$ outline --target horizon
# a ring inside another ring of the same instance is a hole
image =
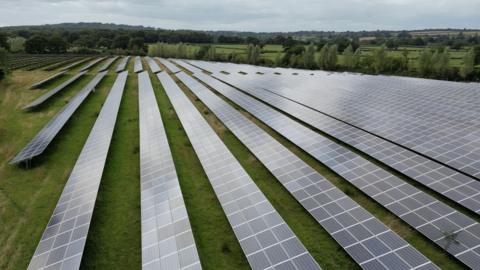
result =
[[[310,30],[282,31],[258,31],[260,32],[252,31],[229,30],[219,29],[212,30],[200,29],[199,30],[193,29],[172,29],[161,27],[152,26],[146,25],[138,25],[130,24],[105,22],[85,21],[81,21],[77,22],[65,22],[46,24],[33,24],[11,25],[0,25],[0,28],[28,27],[54,27],[69,24],[73,25],[86,24],[91,24],[112,25],[120,27],[124,26],[132,28],[141,28],[157,30],[178,31],[186,31],[209,32],[229,32],[264,34],[268,34],[281,33],[285,34],[303,32],[325,32],[342,33],[351,32],[355,33],[364,32],[410,32],[433,31],[460,31],[473,32],[480,31],[480,27],[478,28],[432,28],[400,29],[396,30],[388,29],[362,30],[346,30],[342,31],[328,30],[317,29],[319,30]]]
[[[38,1],[22,0],[18,1],[2,0],[0,4],[0,27],[54,24],[68,21],[112,23],[117,24],[136,25],[173,30],[220,31],[231,31],[264,33],[277,32],[318,31],[352,32],[385,30],[390,31],[434,29],[480,29],[480,20],[477,13],[480,9],[480,3],[472,0],[460,0],[455,2],[430,0],[417,3],[412,0],[390,0],[386,1],[370,0],[365,1],[353,0],[336,1],[326,0],[319,1],[302,0],[291,3],[287,1],[275,1],[267,0],[262,2],[233,0],[227,1],[210,0],[199,3],[189,0],[182,0],[171,3],[164,1],[144,1],[140,3],[131,3],[124,0],[116,1],[106,0],[100,1],[82,0],[73,2],[61,0],[44,0]]]

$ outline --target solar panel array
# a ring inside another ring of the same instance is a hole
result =
[[[170,72],[175,73],[177,73],[181,71],[178,67],[168,60],[161,58],[156,57],[160,62],[170,70]]]
[[[65,71],[61,71],[41,81],[34,84],[29,88],[32,89],[38,88],[45,84],[50,82],[62,76],[67,72]]]
[[[186,133],[222,206],[252,269],[265,269],[274,267],[280,269],[321,269],[309,253],[245,171],[190,101],[169,76],[164,71],[157,75],[174,107]]]
[[[280,94],[295,94],[296,99],[303,104],[318,110],[348,123],[425,155],[430,158],[439,162],[444,163],[476,178],[480,178],[480,158],[479,99],[480,84],[463,84],[450,82],[380,76],[362,76],[351,74],[330,74],[318,72],[316,77],[308,79],[303,77],[279,76],[274,79],[270,75],[260,79],[257,84],[263,84],[265,88]]]
[[[134,72],[137,73],[141,72],[145,69],[143,69],[143,65],[141,59],[141,57],[140,56],[136,56],[134,59]]]
[[[40,155],[47,147],[65,124],[89,94],[104,77],[107,72],[101,72],[96,75],[80,92],[71,99],[67,105],[63,107],[31,141],[26,147],[21,150],[10,162],[10,164],[14,164],[30,160],[34,157]]]
[[[89,69],[96,65],[98,63],[104,60],[105,58],[106,57],[103,57],[95,59],[90,62],[85,66],[80,69],[79,71],[84,71]]]
[[[99,72],[107,70],[112,64],[114,62],[118,59],[118,56],[114,56],[116,57],[112,57],[107,60],[101,68],[100,66]]]
[[[76,163],[38,245],[28,267],[29,270],[38,269],[79,269],[99,187],[111,140],[127,76],[127,71],[118,76]]]
[[[46,101],[51,97],[61,91],[87,73],[89,71],[83,71],[73,76],[73,77],[62,83],[58,86],[41,96],[29,104],[22,109],[27,110],[32,109],[42,104]]]
[[[127,57],[122,58],[120,62],[118,64],[116,68],[116,72],[118,73],[123,71],[125,70],[127,65],[130,58],[130,56],[125,56]]]
[[[79,61],[73,63],[67,66],[63,67],[60,71],[63,71],[70,70],[70,69],[75,67],[91,59],[92,58],[86,58],[84,59],[83,59]]]
[[[175,59],[171,59],[171,61],[182,67],[186,69],[192,73],[201,73],[202,71],[202,70],[192,65],[186,61],[185,60]]]
[[[191,77],[182,72],[176,75],[247,147],[300,203],[348,253],[363,269],[433,269],[437,268],[434,264],[372,215],[347,196],[289,150],[239,112]],[[335,223],[341,227],[331,225]]]
[[[320,135],[277,111],[225,84],[205,74],[195,74],[195,76],[246,110],[334,171],[376,201],[382,205],[439,246],[470,267],[477,267],[480,261],[480,225],[472,219],[441,202],[353,152],[329,139]],[[340,224],[335,224],[340,228]]]
[[[140,140],[141,219],[142,243],[142,269],[163,269],[167,270],[180,269],[201,269],[200,263],[189,220],[166,135],[149,76],[148,72],[143,72],[138,75],[139,88]]]
[[[161,69],[155,61],[155,60],[150,57],[145,57],[146,60],[152,72],[155,74],[161,71]]]
[[[343,122],[299,104],[287,98],[275,94],[262,88],[263,84],[258,86],[255,80],[249,80],[250,76],[245,78],[219,74],[214,76],[228,83],[237,87],[263,101],[281,110],[358,149],[431,189],[475,212],[480,214],[480,182],[474,179],[407,149],[390,142]]]

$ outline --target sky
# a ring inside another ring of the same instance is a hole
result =
[[[480,29],[480,0],[289,0],[133,0],[17,0],[0,0],[0,26],[52,24],[66,22],[99,22],[149,26],[167,29],[224,30],[266,32],[307,30],[330,31],[391,30],[437,28],[471,28]]]

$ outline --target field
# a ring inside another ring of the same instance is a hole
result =
[[[32,168],[27,169],[22,166],[13,166],[7,163],[90,79],[94,77],[102,63],[98,64],[85,76],[32,112],[25,112],[20,109],[39,96],[63,82],[81,69],[76,67],[68,71],[67,75],[45,85],[39,90],[29,90],[30,85],[56,73],[62,67],[49,71],[37,69],[30,71],[22,69],[14,70],[8,79],[0,83],[0,269],[25,269],[29,262],[72,169],[116,77],[114,66],[120,61],[116,60],[110,68],[107,76],[79,108],[44,154],[34,162]],[[129,74],[99,191],[81,265],[81,269],[141,269],[140,182],[138,94],[137,76],[133,71],[133,58],[128,63]],[[151,71],[150,76],[169,142],[203,269],[249,269],[248,263],[182,126],[162,86]],[[183,90],[272,204],[310,252],[323,269],[359,269],[354,261],[258,160],[185,85],[179,84]],[[414,229],[356,188],[337,174],[247,112],[230,102],[234,107],[298,156],[440,267],[444,269],[463,269],[463,265]],[[382,165],[388,171],[450,205],[455,205],[447,199]],[[227,54],[234,51],[241,53],[245,51],[245,45],[217,45],[217,52]],[[282,47],[268,44],[263,49],[262,57],[273,59]],[[457,64],[464,51],[451,51],[452,62]],[[380,163],[346,145],[341,144],[375,163]],[[416,48],[407,48],[413,60],[418,53]],[[477,216],[462,208],[462,212],[479,221]],[[361,52],[368,54],[373,47],[363,47]],[[142,65],[148,69],[145,60]]]

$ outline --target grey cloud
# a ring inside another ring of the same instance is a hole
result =
[[[341,30],[411,29],[449,27],[462,28],[480,28],[480,0],[426,0],[422,1],[414,0],[300,0],[293,1],[277,0],[206,0],[202,1],[186,0],[169,1],[163,0],[130,1],[124,0],[40,0],[36,1],[26,0],[0,0],[0,25],[17,25],[88,21],[143,25],[172,29],[225,30],[264,31],[327,30]]]

